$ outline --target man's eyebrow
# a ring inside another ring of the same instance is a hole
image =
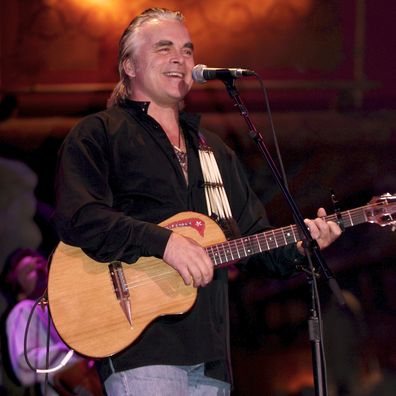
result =
[[[168,46],[173,45],[173,42],[169,40],[161,40],[157,42],[154,45],[155,48],[158,48],[162,46]]]
[[[163,46],[171,46],[175,44],[170,40],[161,40],[154,44],[154,48],[159,48]],[[183,48],[188,48],[192,50],[194,49],[194,46],[192,42],[186,42],[183,46]]]
[[[192,50],[194,50],[194,46],[192,42],[188,42],[182,47],[184,48],[188,48]]]

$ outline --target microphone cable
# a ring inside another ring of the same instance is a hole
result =
[[[265,102],[265,106],[267,111],[272,138],[273,139],[277,157],[283,181],[287,190],[289,190],[286,174],[281,153],[279,146],[278,140],[273,121],[272,114],[270,106],[269,101],[268,91],[261,76],[257,73],[253,71],[253,76],[257,79],[259,83],[264,96]]]

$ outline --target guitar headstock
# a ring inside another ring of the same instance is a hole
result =
[[[382,226],[392,225],[392,231],[396,231],[396,194],[391,194],[387,193],[377,197],[373,197],[369,204],[365,210],[365,214],[368,222],[375,223]]]

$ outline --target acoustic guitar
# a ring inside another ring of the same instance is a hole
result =
[[[94,358],[104,358],[121,351],[134,342],[152,321],[162,315],[173,315],[185,313],[193,306],[198,290],[192,286],[186,286],[179,274],[162,260],[154,257],[142,257],[135,263],[130,265],[117,261],[106,263],[97,262],[89,257],[79,248],[70,246],[61,242],[54,251],[49,271],[48,290],[49,307],[54,324],[59,334],[66,344],[80,354]],[[215,267],[221,266],[258,253],[267,251],[296,242],[300,239],[297,226],[293,225],[227,241],[222,230],[215,221],[204,215],[192,212],[182,212],[164,221],[160,225],[185,236],[192,238],[205,248]],[[327,216],[326,219],[340,223],[345,228],[368,222],[396,227],[396,195],[384,194],[371,200],[368,205]]]

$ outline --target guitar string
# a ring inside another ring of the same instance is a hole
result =
[[[161,274],[150,276],[142,281],[135,280],[131,282],[128,282],[124,285],[131,289],[134,288],[144,286],[149,284],[153,282],[150,281],[156,281],[161,279],[162,278],[166,278],[171,274],[179,274],[175,271],[165,271],[167,272],[162,272]]]
[[[178,274],[176,270],[172,270],[168,271],[162,271],[160,274],[151,276],[150,275],[149,280],[145,277],[143,281],[140,281],[137,279],[132,280],[134,281],[128,282],[124,285],[130,287],[138,287],[151,283],[150,280],[157,280],[162,278],[162,277],[166,278],[169,274]],[[214,266],[216,266],[217,265],[213,262],[214,260],[213,255],[209,252],[208,254],[212,261]]]
[[[151,283],[152,280],[159,280],[162,278],[166,278],[170,274],[177,274],[177,270],[172,270],[163,272],[157,275],[150,276],[149,279],[145,279],[142,281],[137,280],[139,279],[134,279],[134,280],[125,284],[125,286],[132,288],[143,286]],[[228,256],[231,254],[227,253],[224,249],[223,253],[218,252],[217,254],[212,252],[207,251],[208,254],[214,266],[225,263],[225,262],[230,261],[236,260],[242,257],[246,257],[247,253],[239,255],[236,259],[231,252],[232,257],[230,260]],[[222,261],[217,264],[216,261],[219,257]],[[244,245],[243,241],[241,241],[239,245]],[[213,246],[210,246],[205,249],[213,248]],[[266,251],[269,249],[264,249],[260,251]],[[258,250],[256,253],[261,253]],[[248,250],[250,255],[249,248]],[[224,244],[219,244],[222,245]]]

